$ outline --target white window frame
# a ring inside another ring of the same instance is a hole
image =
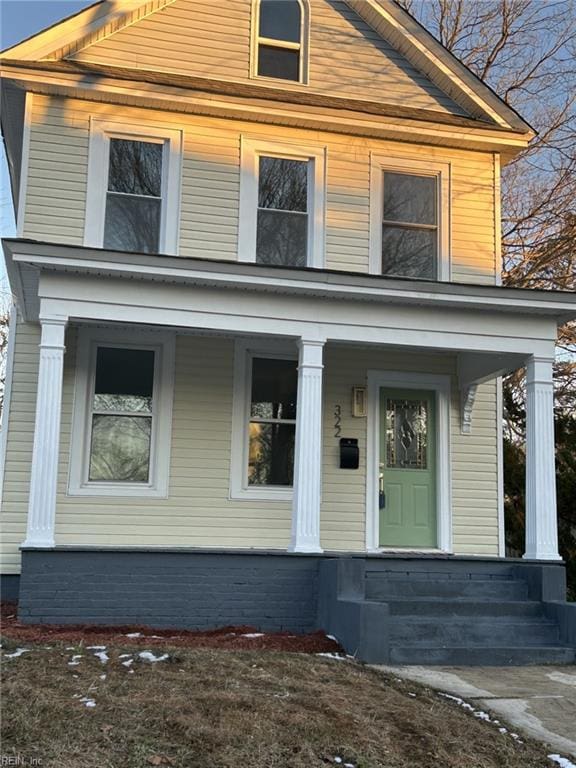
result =
[[[161,218],[159,238],[159,253],[177,255],[179,238],[183,134],[180,130],[151,127],[111,120],[90,119],[90,132],[84,241],[85,246],[103,248],[108,179],[110,144],[110,139],[114,138],[137,141],[163,143],[161,197]]]
[[[370,241],[369,270],[371,274],[382,275],[382,233],[383,211],[383,180],[385,171],[433,177],[437,179],[438,245],[438,271],[436,279],[440,281],[450,281],[451,277],[451,164],[447,162],[424,161],[420,159],[384,155],[372,153],[370,172]]]
[[[127,332],[119,330],[82,327],[78,332],[74,403],[70,449],[68,496],[103,496],[167,498],[169,489],[170,455],[174,382],[175,348],[175,334],[167,332],[141,331]],[[97,347],[110,347],[151,350],[155,352],[155,358],[149,479],[147,483],[107,482],[89,480],[92,403],[95,379]]]
[[[240,500],[254,500],[292,502],[293,486],[249,486],[248,481],[249,432],[252,380],[252,362],[254,358],[264,358],[294,360],[298,364],[298,352],[291,343],[259,341],[253,342],[241,340],[235,342],[234,361],[234,388],[232,422],[231,458],[230,473],[230,498]]]
[[[259,158],[262,156],[304,161],[308,163],[308,232],[307,267],[324,268],[325,258],[326,179],[326,148],[274,142],[241,136],[241,166],[238,245],[239,261],[256,263],[257,225],[259,175]]]
[[[300,43],[295,43],[262,37],[259,36],[260,14],[260,0],[252,0],[251,21],[250,66],[250,77],[283,87],[296,84],[307,85],[309,81],[309,46],[310,10],[308,0],[298,0],[301,10]],[[299,77],[298,81],[259,75],[258,72],[259,44],[268,45],[279,48],[299,51]]]

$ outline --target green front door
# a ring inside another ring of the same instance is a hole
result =
[[[433,391],[389,389],[383,387],[380,391],[380,452],[379,475],[379,542],[382,547],[432,548],[437,547],[436,474],[436,400]]]

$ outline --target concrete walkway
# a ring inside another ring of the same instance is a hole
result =
[[[423,667],[415,666],[397,667],[379,665],[377,668],[401,678],[408,679],[462,698],[478,709],[486,709],[500,716],[518,731],[550,745],[551,751],[576,758],[576,666],[490,667]]]

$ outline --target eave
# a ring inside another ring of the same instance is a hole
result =
[[[539,316],[562,324],[576,318],[576,295],[570,292],[517,289],[498,286],[401,279],[323,269],[306,269],[266,266],[248,263],[132,253],[19,239],[5,239],[3,243],[10,284],[27,319],[34,320],[34,306],[37,299],[38,279],[41,272],[69,273],[127,280],[225,289],[235,291],[314,297],[318,299],[357,302],[373,302],[385,305],[414,306],[480,311],[505,316]]]
[[[503,164],[525,148],[534,134],[516,131],[486,120],[475,119],[428,110],[420,110],[355,99],[347,99],[314,93],[296,93],[264,86],[218,81],[202,78],[66,62],[35,62],[2,60],[0,76],[34,93],[68,97],[130,106],[220,117],[387,139],[502,153]]]

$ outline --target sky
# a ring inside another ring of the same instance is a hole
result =
[[[92,4],[95,0],[0,0],[0,49],[5,49],[36,33],[62,19],[83,9]],[[14,214],[4,151],[3,142],[0,148],[0,188],[1,196],[0,229],[2,237],[15,236]],[[3,260],[0,258],[0,293],[6,292],[6,283]]]

